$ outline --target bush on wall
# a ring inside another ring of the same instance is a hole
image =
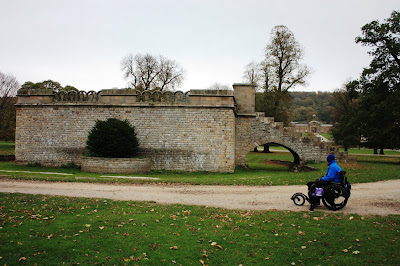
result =
[[[90,156],[116,158],[127,158],[135,156],[138,151],[138,140],[136,136],[135,128],[126,120],[121,120],[114,118],[110,118],[105,121],[96,121],[96,123],[89,133],[87,141],[87,148],[90,152]]]

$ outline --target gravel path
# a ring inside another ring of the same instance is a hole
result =
[[[151,201],[162,204],[180,204],[210,206],[231,209],[258,210],[269,210],[274,209],[279,210],[302,211],[308,210],[310,206],[307,202],[304,206],[296,206],[290,199],[293,194],[297,192],[306,193],[307,189],[305,185],[301,186],[210,186],[166,184],[162,185],[122,185],[106,184],[59,182],[26,181],[20,180],[0,179],[0,192],[57,195],[79,197],[104,198],[118,200]],[[378,215],[383,216],[393,214],[400,215],[400,180],[391,180],[372,183],[352,184],[352,194],[346,207],[338,212],[365,215],[363,216]],[[323,211],[330,211],[322,205],[314,210]]]

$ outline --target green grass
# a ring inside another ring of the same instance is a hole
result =
[[[10,142],[0,141],[0,155],[14,155],[15,153],[15,144],[14,142]]]
[[[93,264],[120,265],[128,264],[167,265],[201,265],[202,263],[210,265],[262,265],[266,264],[277,265],[363,265],[367,264],[400,265],[400,259],[398,250],[400,216],[376,217],[366,217],[336,213],[272,211],[242,211],[182,205],[161,205],[145,202],[119,201],[0,193],[0,263],[6,265],[26,264],[30,265]]]
[[[349,150],[348,148],[348,153],[351,154],[360,154],[373,155],[373,149],[361,148],[350,148]],[[400,150],[384,150],[384,154],[387,155],[395,155],[400,156]],[[343,147],[342,149],[341,147],[340,151],[344,151]],[[378,156],[379,156],[379,154],[375,155]],[[380,151],[381,150],[377,151],[380,152]]]
[[[141,180],[121,179],[110,177],[102,177],[102,174],[86,173],[74,168],[59,168],[16,166],[13,162],[0,162],[0,178],[9,178],[35,180],[77,182],[125,183],[186,183],[202,185],[301,185],[311,180],[315,180],[325,174],[327,167],[326,163],[310,163],[309,165],[320,169],[319,171],[303,172],[295,173],[289,172],[287,167],[270,161],[268,159],[293,161],[292,155],[288,152],[256,153],[250,152],[246,158],[246,162],[252,169],[244,169],[240,168],[236,169],[234,173],[188,172],[160,171],[154,171],[140,176],[160,178],[157,180]],[[373,182],[394,179],[400,179],[400,157],[366,156],[357,156],[357,163],[340,163],[341,167],[347,171],[350,182],[357,183]],[[35,173],[13,172],[3,172],[6,171],[29,171]],[[63,173],[69,175],[57,175],[52,173]],[[51,174],[43,174],[38,172],[45,172]],[[106,176],[117,176],[108,174]]]
[[[326,139],[331,140],[332,138],[332,134],[330,133],[318,133],[321,135],[325,137]]]

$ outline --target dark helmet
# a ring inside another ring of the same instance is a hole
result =
[[[335,156],[333,154],[329,154],[327,157],[327,162],[331,162],[331,161],[335,160]]]

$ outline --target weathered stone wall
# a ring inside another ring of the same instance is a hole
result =
[[[47,166],[58,166],[72,161],[79,165],[81,156],[85,149],[88,132],[94,125],[96,120],[105,120],[112,117],[120,119],[127,119],[136,129],[140,145],[141,154],[150,156],[153,164],[153,169],[160,169],[190,171],[207,171],[230,172],[234,171],[235,165],[234,147],[235,119],[233,100],[233,95],[213,95],[209,97],[204,93],[198,91],[191,103],[135,102],[128,104],[122,104],[107,97],[107,101],[115,104],[93,103],[88,102],[80,103],[51,102],[47,99],[45,104],[41,103],[38,96],[33,96],[34,104],[29,103],[30,96],[24,96],[17,106],[16,159],[17,164],[24,164],[37,162]]]

